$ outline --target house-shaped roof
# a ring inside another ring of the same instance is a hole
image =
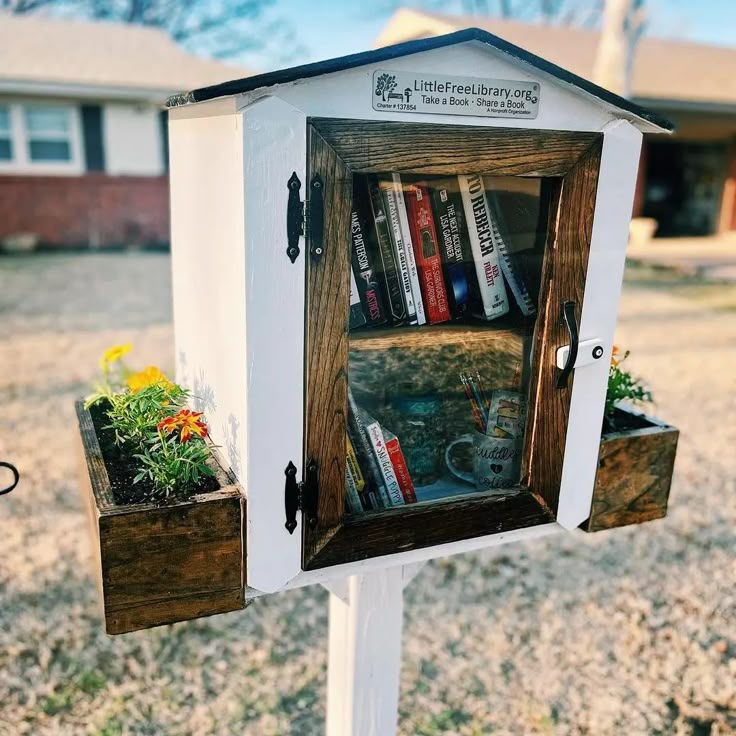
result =
[[[319,76],[454,45],[470,42],[479,42],[505,54],[516,60],[579,90],[609,105],[667,131],[671,131],[674,126],[669,120],[599,86],[488,32],[477,28],[469,28],[443,35],[424,39],[413,40],[369,51],[293,67],[197,89],[170,98],[168,103],[170,107],[209,100]]]
[[[0,12],[0,90],[18,93],[71,94],[109,94],[162,101],[170,94],[185,87],[213,84],[236,75],[247,74],[248,70],[191,54],[177,44],[161,29],[101,21],[84,21],[24,15],[16,15]]]

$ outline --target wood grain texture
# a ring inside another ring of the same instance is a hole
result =
[[[481,494],[448,501],[406,506],[384,511],[367,513],[344,524],[316,556],[311,559],[305,569],[313,569],[447,543],[462,539],[467,539],[553,522],[554,518],[537,496],[527,491],[504,497]]]
[[[562,319],[563,304],[568,301],[575,301],[578,326],[580,322],[592,231],[602,142],[597,140],[558,185],[552,195],[556,205],[551,211],[550,228],[543,266],[539,303],[542,307],[538,320],[534,348],[533,380],[529,405],[530,409],[525,460],[522,472],[528,486],[541,496],[553,512],[557,511],[565,447],[565,442],[574,374],[565,388],[557,389],[556,349],[569,343],[569,335]]]
[[[219,490],[195,496],[188,501],[162,506],[148,504],[117,506],[113,500],[108,474],[89,412],[78,402],[76,406],[85,461],[82,467],[82,491],[86,496],[93,532],[92,539],[102,598],[107,634],[117,634],[237,609],[244,608],[245,568],[243,531],[245,519],[245,500],[238,486],[228,484],[225,471],[218,467],[218,480],[227,482]]]
[[[331,147],[311,125],[308,130],[308,179],[319,173],[324,183],[324,252],[320,259],[307,254],[306,367],[305,447],[304,468],[311,458],[318,463],[320,489],[316,524],[303,516],[303,558],[308,561],[333,533],[342,520],[345,473],[345,448],[347,404],[348,331],[350,275],[349,246],[350,218],[352,203],[352,175]]]
[[[590,516],[582,527],[590,532],[641,523],[666,516],[679,433],[676,428],[647,417],[649,427],[604,435],[601,441],[596,478]]]
[[[564,131],[549,131],[401,122],[381,122],[320,118],[311,118],[311,124],[331,145],[347,166],[355,172],[380,172],[397,171],[416,174],[460,174],[477,171],[488,175],[549,176],[564,176],[590,147],[602,139],[602,134]]]

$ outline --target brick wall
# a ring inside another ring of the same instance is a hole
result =
[[[115,177],[102,174],[87,174],[79,177],[49,176],[0,176],[0,240],[10,235],[21,233],[36,233],[44,244],[56,245],[101,247],[116,245],[169,243],[169,210],[168,181],[166,177]]]

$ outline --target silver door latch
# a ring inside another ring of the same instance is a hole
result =
[[[578,353],[573,368],[576,368],[593,363],[601,359],[605,352],[602,341],[599,339],[582,340],[578,344]],[[556,365],[560,370],[566,366],[570,348],[568,344],[557,349],[556,356]]]

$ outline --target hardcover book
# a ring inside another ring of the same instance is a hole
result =
[[[442,264],[438,246],[438,239],[431,208],[430,193],[425,183],[410,185],[405,192],[413,247],[423,291],[425,311],[430,325],[448,321],[451,317],[442,271]]]
[[[373,216],[378,255],[381,263],[379,274],[383,281],[390,318],[394,324],[400,324],[406,320],[407,311],[404,299],[403,287],[390,233],[390,226],[377,180],[371,178],[368,185],[369,195]]]
[[[432,200],[436,226],[438,231],[445,284],[452,316],[457,318],[463,315],[468,308],[470,296],[470,288],[465,264],[472,261],[469,238],[466,225],[463,220],[464,215],[462,199],[459,193],[451,188],[455,181],[451,183],[439,181],[432,183]]]
[[[489,321],[509,312],[509,304],[500,265],[499,256],[494,240],[491,216],[481,175],[476,174],[458,176],[463,205],[469,234],[478,283],[478,287],[482,304],[482,316]]]
[[[360,327],[366,324],[366,319],[363,311],[359,293],[355,277],[354,269],[351,265],[350,309],[349,328],[352,330]]]
[[[381,192],[384,207],[390,226],[390,233],[401,283],[404,302],[406,309],[406,318],[409,325],[417,324],[417,312],[412,288],[406,251],[406,242],[401,227],[399,216],[399,211],[393,179],[383,179],[378,181],[378,185]]]
[[[376,271],[374,247],[371,247],[369,221],[371,216],[368,212],[365,189],[359,177],[355,177],[353,192],[353,209],[351,215],[351,258],[357,289],[366,323],[371,326],[377,326],[387,323],[387,312],[382,285]]]

